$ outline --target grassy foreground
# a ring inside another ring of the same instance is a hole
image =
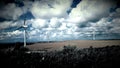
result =
[[[1,67],[6,68],[120,68],[120,46],[108,46],[104,47],[94,48],[92,46],[88,48],[80,49],[79,49],[75,46],[65,46],[64,45],[63,50],[59,51],[48,52],[38,53],[28,53],[29,49],[26,48],[14,49],[9,48],[5,49],[1,49],[0,52],[0,63]]]

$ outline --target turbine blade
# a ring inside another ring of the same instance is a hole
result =
[[[22,26],[17,28],[14,30],[18,30],[24,28]]]

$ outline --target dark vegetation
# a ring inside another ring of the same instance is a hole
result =
[[[24,43],[22,42],[17,42],[15,43],[0,43],[0,49],[4,49],[14,47],[19,46],[23,46]],[[31,42],[32,43],[25,43],[28,45],[35,44]]]
[[[16,48],[11,49],[13,48],[1,49],[0,52],[0,63],[1,67],[5,68],[9,67],[7,68],[120,68],[120,46],[109,46],[98,48],[93,48],[92,46],[88,48],[83,49],[79,49],[75,47],[77,46],[65,46],[64,45],[63,50],[59,51],[50,52],[36,53],[38,52],[34,53],[28,53],[29,49],[22,47],[16,49]]]

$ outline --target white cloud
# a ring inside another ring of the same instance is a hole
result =
[[[14,30],[16,31],[8,32],[8,34],[13,35],[18,35],[23,34],[23,32],[18,30]]]
[[[70,12],[69,16],[71,20],[73,17],[73,21],[78,22],[76,23],[86,22],[92,20],[97,20],[98,19],[109,15],[109,12],[110,8],[111,8],[115,5],[114,2],[113,2],[109,0],[91,0],[93,1],[89,0],[82,0],[77,6],[77,7],[72,9],[71,14]]]
[[[21,27],[23,23],[23,21],[15,21],[17,22],[9,21],[2,21],[4,22],[0,22],[0,30],[3,29],[9,28],[12,27],[17,27],[15,28],[20,27]]]
[[[8,19],[12,19],[16,20],[19,16],[23,14],[23,12],[21,8],[19,7],[15,7],[17,6],[13,3],[11,3],[7,4],[4,8],[3,6],[1,10],[0,8],[0,17],[3,18]]]
[[[80,16],[75,16],[77,17],[72,16],[66,20],[69,22],[78,24],[76,23],[82,23],[86,21],[86,19]],[[76,13],[76,12],[75,11],[75,13]]]
[[[51,37],[54,37],[52,38],[57,37],[57,34],[55,33],[53,33]]]
[[[106,26],[111,23],[108,22],[109,18],[101,18],[98,22],[97,21],[95,26],[97,27],[98,25],[98,27],[102,26]]]
[[[112,27],[109,31],[109,32],[114,33],[120,33],[120,18],[116,18],[114,19],[113,19],[110,25]]]
[[[35,1],[33,4],[32,8],[30,10],[35,18],[45,18],[58,17],[62,17],[67,15],[67,10],[69,10],[72,3],[72,0],[43,0],[39,1]]]
[[[33,29],[34,28],[39,28],[37,29],[42,28],[46,28],[48,26],[48,22],[44,19],[32,19],[31,21]]]
[[[60,27],[61,24],[58,18],[54,18],[50,19],[50,26],[54,28],[56,27]]]
[[[120,30],[119,26],[120,28],[120,18],[117,17],[116,19],[116,17],[114,18],[110,21],[111,17],[110,19],[110,16],[109,16],[105,18],[101,18],[99,21],[92,23],[91,21],[90,26],[96,29],[96,31],[103,31],[102,33],[105,34],[118,33],[120,33],[119,30]],[[90,30],[90,27],[86,28],[89,30]],[[99,32],[98,32],[98,34],[102,34]],[[117,15],[116,12],[115,14]],[[110,15],[111,15],[111,14],[110,13]]]
[[[116,18],[112,20],[112,24],[114,27],[118,27],[116,26],[120,27],[120,18]]]
[[[38,29],[34,29],[29,31],[29,35],[31,36],[34,35],[32,36],[39,34],[40,34],[41,31]]]
[[[116,33],[120,34],[120,27],[112,27],[114,28],[110,29],[110,33]]]
[[[24,34],[22,33],[24,32],[17,30],[10,32],[1,32],[0,35],[0,41],[2,38],[2,40],[7,39],[10,38],[8,39],[15,38],[18,36],[19,36],[19,37]]]
[[[5,22],[0,22],[0,30],[3,29],[7,28],[13,23],[9,21],[3,21]]]
[[[34,30],[35,31],[30,31],[30,33],[28,34],[32,35],[36,35],[37,32]]]
[[[66,33],[69,35],[75,33],[70,29],[68,29]]]
[[[62,25],[57,29],[60,30],[66,30],[67,28],[66,23],[62,23]]]

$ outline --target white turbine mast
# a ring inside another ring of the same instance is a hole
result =
[[[49,35],[48,34],[50,33],[46,32],[47,43],[48,42],[49,44]]]
[[[93,38],[91,39],[96,40],[96,32],[94,28],[93,31]]]
[[[92,34],[92,40],[96,40],[96,27],[99,27],[97,23],[96,24],[93,28],[92,32],[93,36]],[[99,32],[98,30],[97,32]]]
[[[24,47],[26,47],[26,30],[27,26],[26,23],[26,19],[24,19],[24,23],[22,27],[24,28]]]

